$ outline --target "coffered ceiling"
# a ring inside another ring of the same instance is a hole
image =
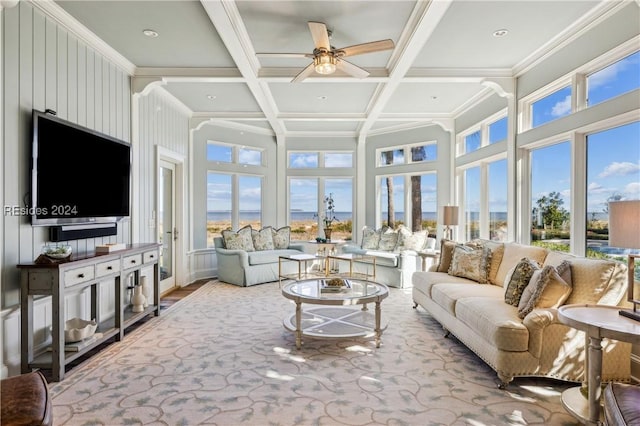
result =
[[[160,81],[163,88],[187,107],[196,118],[213,118],[230,126],[251,126],[260,133],[269,132],[290,136],[355,136],[423,125],[455,117],[475,101],[493,93],[486,80],[518,76],[612,7],[617,2],[590,0],[507,0],[495,1],[473,0],[358,0],[324,1],[167,0],[119,1],[115,0],[65,1],[54,3],[112,48],[125,66],[141,81],[146,77]],[[393,39],[395,49],[349,57],[350,62],[369,71],[369,77],[357,79],[340,72],[323,76],[315,73],[301,83],[291,83],[292,79],[311,62],[310,58],[260,58],[255,53],[312,53],[314,46],[307,21],[324,22],[331,32],[330,44],[338,48],[384,39]],[[144,36],[143,30],[154,30],[158,37]],[[506,35],[494,36],[498,30],[506,30]]]

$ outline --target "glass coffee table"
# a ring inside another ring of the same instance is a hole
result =
[[[387,327],[382,325],[381,312],[381,302],[390,294],[386,285],[370,281],[347,278],[328,278],[322,278],[301,280],[289,283],[283,286],[282,291],[283,296],[295,302],[296,306],[295,313],[285,318],[284,325],[286,329],[295,332],[296,340],[296,347],[300,350],[303,336],[318,338],[338,338],[373,337],[377,348],[380,347],[382,331]],[[327,288],[327,282],[336,279],[342,280],[345,286]],[[367,306],[370,302],[375,304],[374,313],[369,312]],[[302,308],[302,303],[314,306]]]

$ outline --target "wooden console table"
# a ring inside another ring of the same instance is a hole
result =
[[[156,243],[128,245],[126,249],[106,254],[89,253],[72,256],[69,261],[46,264],[29,263],[17,265],[21,272],[21,373],[28,373],[34,368],[51,369],[53,381],[61,381],[64,377],[66,365],[105,341],[115,336],[118,341],[122,339],[126,328],[151,314],[160,315],[159,274],[159,249],[161,245]],[[66,290],[78,291],[87,287],[91,288],[91,300],[90,307],[91,319],[95,318],[98,325],[97,333],[103,336],[77,351],[65,351],[64,327],[65,323],[65,294]],[[33,304],[34,296],[52,296],[52,344],[51,350],[34,357],[33,336]],[[154,300],[143,312],[133,313],[130,306],[123,303],[123,284],[127,283],[127,278],[133,274],[135,284],[139,282],[141,269],[153,267],[153,286]],[[113,279],[115,286],[115,317],[107,319],[100,318],[99,306],[100,294],[98,287],[100,282]]]

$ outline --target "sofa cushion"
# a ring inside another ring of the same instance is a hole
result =
[[[462,245],[457,245],[454,250],[448,273],[450,275],[471,279],[481,284],[487,283],[488,271],[490,263],[491,255],[490,249],[482,247],[478,248]]]
[[[516,307],[503,303],[500,297],[475,297],[471,296],[460,298],[456,304],[455,312],[456,318],[475,331],[478,335],[497,349],[504,351],[527,351],[529,343],[529,332],[518,317]],[[500,288],[496,286],[481,286],[485,288],[500,292]]]
[[[399,256],[397,253],[375,250],[366,250],[364,254],[376,257],[376,265],[381,265],[397,267],[398,265],[398,260]]]
[[[380,241],[382,229],[377,230],[371,227],[365,226],[363,229],[363,235],[361,249],[370,249],[377,250]]]
[[[275,249],[287,249],[290,245],[290,230],[291,230],[290,226],[286,226],[278,229],[271,228],[272,232],[272,237]]]
[[[271,227],[266,227],[260,230],[252,230],[252,238],[254,249],[257,251],[269,250],[273,250],[274,248],[273,236]]]
[[[255,251],[253,244],[252,233],[252,229],[250,224],[236,231],[232,231],[231,229],[223,230],[222,232],[222,236],[224,240],[225,248],[235,250],[243,250],[249,252]]]
[[[526,245],[522,245],[517,243],[507,243],[505,246],[503,257],[495,278],[496,282],[500,283],[504,283],[508,272],[524,257],[534,260],[541,265],[544,261],[548,251],[547,249],[540,247]]]
[[[535,308],[556,308],[563,304],[569,296],[572,290],[571,268],[569,261],[564,261],[556,269],[554,266],[548,265],[534,272],[530,281],[523,293],[518,306],[518,314],[520,318],[523,318]]]
[[[442,239],[441,242],[440,257],[438,265],[436,271],[439,272],[448,272],[453,255],[454,248],[456,247],[456,243],[450,240]]]
[[[513,269],[513,271],[508,274],[505,284],[504,302],[513,306],[518,306],[522,295],[525,289],[529,283],[534,272],[539,269],[538,263],[534,260],[524,257]]]
[[[578,303],[600,303],[604,304],[617,305],[626,294],[626,268],[624,264],[611,260],[580,258],[576,257],[570,261],[573,284],[573,290],[566,302],[567,304]],[[609,286],[612,284],[619,286],[618,291],[610,291]],[[606,300],[600,300],[606,291],[610,299]]]
[[[455,278],[459,281],[451,283],[438,283],[431,286],[431,299],[435,302],[442,308],[448,311],[451,315],[456,316],[456,305],[459,300],[467,297],[474,296],[490,298],[496,298],[501,301],[502,299],[502,293],[501,289],[495,286],[490,286],[482,285],[470,280],[467,282],[460,278]]]
[[[457,284],[464,283],[474,285],[478,285],[474,281],[452,276],[445,273],[432,271],[430,272],[417,272],[412,275],[412,283],[414,288],[420,291],[429,297],[432,297],[432,287],[437,284],[443,284],[450,283]]]

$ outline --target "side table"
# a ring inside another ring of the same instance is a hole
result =
[[[620,307],[604,305],[573,304],[560,307],[558,311],[558,318],[564,324],[585,332],[586,345],[588,349],[586,356],[587,360],[588,401],[583,397],[580,391],[580,387],[571,388],[563,392],[561,399],[564,407],[572,415],[586,424],[595,425],[600,424],[600,409],[602,358],[602,339],[607,338],[636,344],[640,344],[640,322],[619,315]]]
[[[434,259],[434,262],[438,262],[439,260],[440,255],[440,251],[418,251],[417,253],[418,255],[421,259],[421,268],[422,272],[427,270],[427,259]]]

